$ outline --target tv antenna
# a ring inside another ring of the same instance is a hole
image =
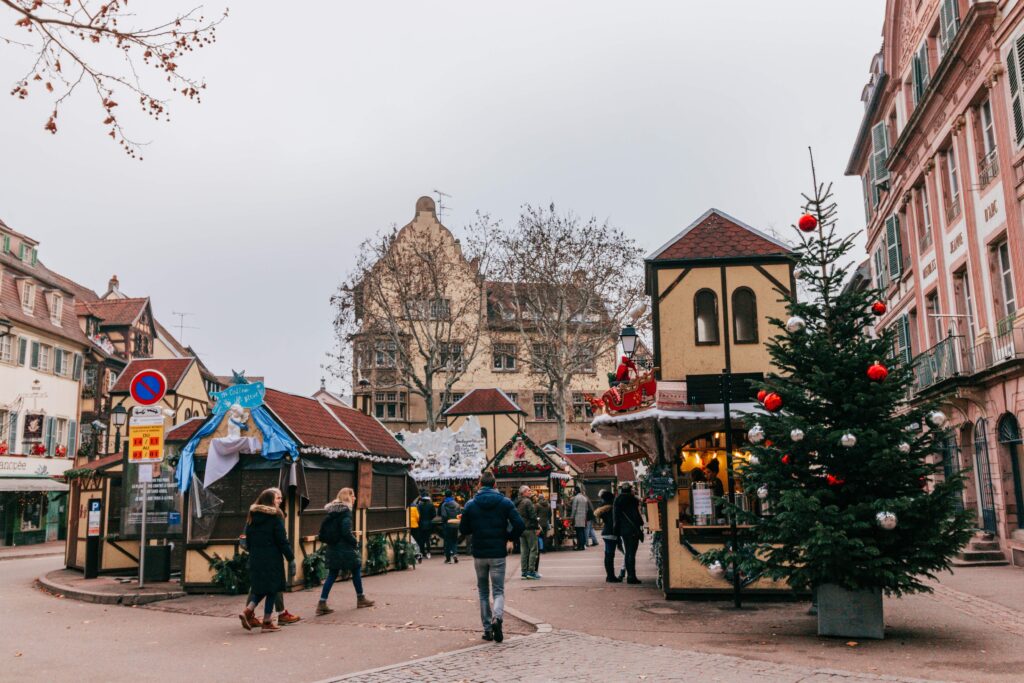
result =
[[[452,195],[449,194],[436,189],[432,190],[437,196],[437,206],[438,220],[442,222],[446,211],[451,208],[444,203],[444,198],[451,199]]]
[[[189,312],[182,312],[172,311],[172,315],[177,316],[179,319],[176,326],[178,329],[178,342],[184,345],[183,333],[184,329],[200,329],[195,326],[184,325],[186,316],[192,316],[196,314]]]

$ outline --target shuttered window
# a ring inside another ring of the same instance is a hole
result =
[[[953,42],[958,31],[960,22],[959,11],[957,0],[942,0],[940,11],[940,27],[939,36],[940,60],[946,54]]]
[[[897,214],[892,214],[885,222],[886,237],[887,259],[889,276],[894,279],[898,279],[902,273],[902,248],[900,236],[899,221]]]
[[[1014,132],[1014,138],[1017,145],[1024,143],[1024,106],[1022,106],[1022,83],[1021,79],[1024,75],[1024,34],[1022,34],[1011,44],[1011,48],[1006,57],[1007,74],[1010,93],[1011,113]]]
[[[886,165],[888,158],[888,131],[886,121],[881,121],[872,128],[872,173],[875,186],[888,180],[889,173]]]
[[[888,286],[889,281],[886,263],[886,254],[884,248],[878,248],[874,253],[874,264],[875,286],[879,289],[883,289]]]
[[[909,364],[912,359],[911,338],[910,334],[909,315],[905,314],[896,319],[895,350],[895,359],[899,362]]]
[[[928,85],[930,80],[930,76],[928,60],[927,41],[923,41],[917,53],[914,56],[912,61],[913,67],[913,97],[915,106],[920,102]]]

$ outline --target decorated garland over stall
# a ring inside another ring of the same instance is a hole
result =
[[[299,452],[304,455],[316,455],[332,459],[342,458],[353,459],[358,459],[381,464],[408,464],[408,460],[402,458],[394,457],[380,456],[364,453],[343,449],[334,449],[311,445],[300,447]]]
[[[535,473],[545,474],[550,473],[553,469],[551,465],[543,464],[519,463],[520,464],[498,466],[493,468],[493,474],[498,475],[530,474]]]

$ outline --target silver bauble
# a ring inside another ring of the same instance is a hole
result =
[[[935,428],[941,428],[947,423],[947,416],[942,411],[936,410],[929,413],[927,420],[930,425]]]
[[[747,437],[750,443],[757,444],[761,443],[765,437],[764,429],[760,425],[756,424],[750,428],[747,433]]]
[[[896,528],[898,521],[897,515],[895,513],[888,511],[881,511],[876,514],[876,522],[881,529],[888,531],[890,531]]]
[[[785,326],[788,332],[795,333],[800,332],[804,330],[806,326],[806,322],[801,316],[794,316],[789,318]]]
[[[901,442],[898,446],[898,451],[902,454],[909,454],[911,450],[911,445],[906,442]]]
[[[793,442],[797,442],[802,441],[805,435],[803,431],[798,428],[794,428],[790,434],[791,439]]]
[[[725,569],[720,562],[714,561],[707,566],[707,570],[711,577],[716,579],[720,579],[724,578],[725,574]]]
[[[757,495],[759,499],[764,500],[768,497],[769,492],[767,486],[763,485],[757,489]]]
[[[857,439],[855,435],[851,433],[846,433],[842,435],[840,441],[841,445],[847,448],[851,448],[855,446],[857,442]]]
[[[754,466],[758,465],[760,461],[758,456],[755,454],[751,454],[748,459],[749,464]]]

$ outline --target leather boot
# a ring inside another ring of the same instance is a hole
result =
[[[280,631],[281,627],[274,623],[273,618],[264,618],[261,629],[261,633],[273,632]]]
[[[357,608],[366,608],[374,606],[375,602],[367,598],[363,595],[357,595]]]
[[[334,612],[334,610],[328,606],[326,601],[322,600],[318,602],[316,609],[316,615],[319,616],[326,615]]]
[[[252,624],[252,620],[254,616],[254,611],[247,606],[239,616],[242,625],[245,630],[251,631],[253,627]]]

